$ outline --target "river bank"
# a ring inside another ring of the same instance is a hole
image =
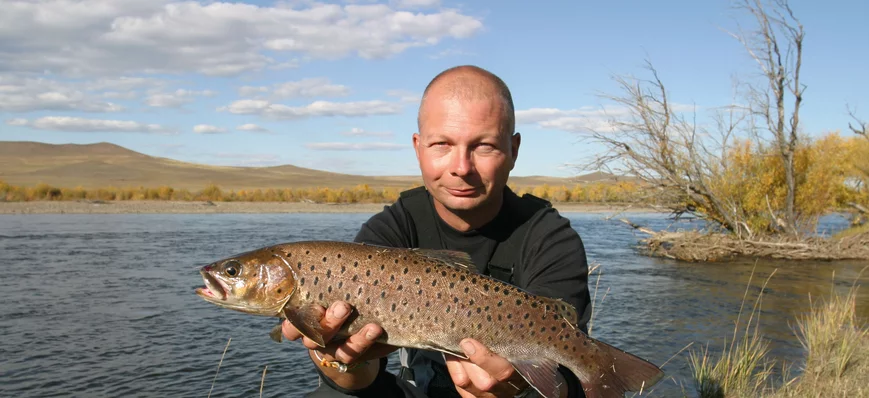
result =
[[[245,213],[376,213],[389,203],[355,203],[349,204],[337,203],[287,202],[218,202],[196,201],[46,201],[0,202],[0,214],[140,214],[144,213],[167,214]],[[553,203],[553,206],[561,212],[580,213],[610,213],[621,211],[621,207],[610,205],[571,203]],[[640,212],[645,213],[662,211],[654,208],[631,208],[627,212]]]

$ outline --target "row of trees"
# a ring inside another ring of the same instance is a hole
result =
[[[713,110],[710,122],[699,121],[695,113],[683,113],[672,103],[668,92],[654,67],[648,62],[649,79],[615,76],[622,93],[604,96],[628,110],[609,119],[607,131],[590,131],[591,140],[602,144],[607,150],[587,164],[588,168],[637,177],[651,188],[648,192],[659,202],[669,204],[676,214],[690,214],[709,221],[742,240],[774,235],[800,238],[813,233],[820,215],[832,207],[848,204],[857,209],[866,207],[867,199],[869,144],[865,123],[860,122],[847,137],[832,133],[820,138],[813,138],[803,132],[800,114],[806,87],[801,78],[804,29],[786,0],[737,0],[738,7],[746,11],[756,28],[748,33],[732,34],[745,48],[758,67],[759,78],[736,83],[739,96],[730,105]]]
[[[350,188],[295,188],[272,189],[226,190],[212,184],[199,191],[193,191],[165,186],[156,188],[140,187],[123,188],[111,187],[94,189],[54,187],[43,183],[32,187],[13,186],[0,181],[0,201],[75,200],[96,200],[113,201],[136,200],[215,201],[287,202],[312,201],[322,203],[387,203],[396,201],[401,190],[413,187],[400,188],[390,187],[375,189],[367,185],[360,185]],[[512,189],[520,195],[528,193],[556,202],[601,203],[622,203],[634,201],[641,193],[640,184],[629,182],[596,182],[571,186],[563,185],[519,186],[511,185]]]

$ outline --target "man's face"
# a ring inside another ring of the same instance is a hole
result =
[[[420,132],[412,137],[425,186],[441,205],[454,212],[473,210],[483,207],[500,205],[499,197],[506,183],[518,154],[519,136],[511,136],[511,132],[501,132],[502,103],[495,98],[488,100],[466,101],[455,99],[441,99],[435,94],[426,99],[420,119]]]

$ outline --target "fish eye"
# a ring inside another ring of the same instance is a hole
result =
[[[228,276],[233,277],[238,275],[241,271],[242,265],[238,262],[233,260],[226,263],[223,265],[225,266],[224,271]]]

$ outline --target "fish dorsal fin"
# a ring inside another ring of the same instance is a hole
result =
[[[554,398],[558,397],[559,388],[556,375],[558,363],[552,359],[544,358],[539,358],[532,360],[518,360],[513,362],[513,366],[522,377],[544,397],[550,398]]]
[[[292,308],[288,306],[284,308],[284,314],[290,323],[304,336],[312,340],[321,347],[325,347],[325,343],[323,337],[323,331],[320,325],[320,320],[323,316],[322,309],[318,310],[315,305],[306,305],[299,308]]]
[[[567,302],[557,298],[539,297],[539,299],[544,305],[544,311],[548,314],[553,313],[558,315],[563,319],[567,321],[572,325],[576,325],[578,322],[578,316],[575,307]]]
[[[446,263],[449,265],[467,269],[472,267],[473,261],[469,254],[465,252],[456,250],[432,249],[414,249],[419,255],[440,261]]]

